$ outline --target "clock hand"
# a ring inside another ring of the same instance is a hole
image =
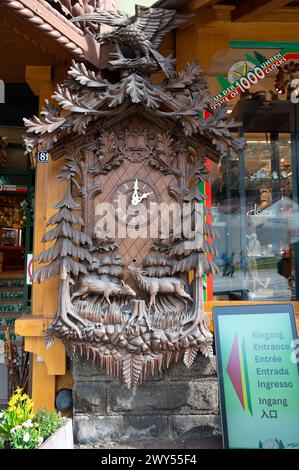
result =
[[[151,193],[152,195],[152,192],[148,192],[150,193],[144,193],[140,198],[139,197],[140,201],[147,198]]]
[[[131,204],[135,206],[136,204],[137,206],[140,201],[139,202],[138,189],[138,179],[136,179],[134,185],[134,191],[132,195]]]
[[[152,195],[152,192],[148,193],[145,193],[140,196],[137,195],[139,194],[133,194],[132,201],[132,205],[138,205],[142,200],[147,198],[151,193]]]

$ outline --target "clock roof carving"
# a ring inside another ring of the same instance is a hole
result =
[[[161,37],[179,23],[188,19],[188,15],[176,15],[174,11],[139,7],[135,16],[131,18],[120,14],[103,12],[82,16],[76,19],[92,24],[99,22],[115,24],[113,32],[94,35],[101,42],[112,44],[116,51],[110,54],[110,65],[114,75],[113,80],[103,77],[100,72],[89,71],[84,64],[73,61],[69,73],[69,79],[57,86],[53,98],[57,106],[47,103],[39,117],[35,116],[31,119],[23,119],[28,133],[25,139],[27,151],[31,151],[39,145],[43,145],[43,150],[51,150],[57,142],[67,134],[72,136],[85,134],[94,123],[111,123],[124,118],[128,112],[137,112],[162,124],[167,121],[167,127],[175,128],[175,132],[183,132],[188,139],[192,139],[195,144],[200,137],[204,137],[216,150],[219,155],[225,154],[229,148],[237,153],[244,148],[245,142],[243,138],[234,137],[232,132],[239,124],[228,118],[225,106],[214,109],[209,108],[211,97],[201,69],[197,63],[190,64],[183,71],[176,73],[173,67],[174,59],[163,57],[156,49],[158,43],[153,39],[157,36]],[[152,71],[162,71],[166,77],[163,82],[156,84],[150,79]],[[143,36],[146,45],[141,46]]]

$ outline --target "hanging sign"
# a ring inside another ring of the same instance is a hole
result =
[[[294,313],[292,305],[287,304],[273,305],[262,305],[214,307],[213,311],[221,411],[224,447],[248,449],[261,448],[299,448],[299,372],[294,345],[298,343],[298,338]]]

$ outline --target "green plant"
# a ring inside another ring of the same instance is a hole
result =
[[[17,426],[11,430],[10,441],[10,448],[15,449],[33,449],[38,447],[43,441],[43,437],[41,436],[39,426],[36,424],[34,424],[30,421]]]
[[[22,389],[18,388],[13,395],[8,403],[8,408],[2,411],[0,417],[0,433],[6,438],[10,436],[11,430],[17,426],[21,425],[26,422],[33,419],[34,416],[33,411],[33,402],[27,394],[22,394]]]
[[[23,394],[21,389],[17,389],[11,398],[6,409],[0,412],[0,449],[6,448],[17,449],[32,449],[36,448],[47,438],[59,429],[63,424],[63,419],[60,414],[55,411],[49,411],[45,408],[41,409],[35,414],[33,412],[33,402],[27,394]]]
[[[35,422],[39,425],[40,433],[43,437],[45,439],[57,431],[63,424],[63,419],[61,416],[60,412],[53,411],[49,411],[44,408],[37,411],[35,418]]]

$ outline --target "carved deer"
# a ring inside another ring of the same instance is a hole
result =
[[[192,298],[185,290],[185,284],[183,280],[175,277],[161,277],[163,278],[151,277],[145,276],[143,272],[140,269],[130,266],[128,268],[134,278],[140,287],[150,295],[149,312],[153,306],[156,311],[156,298],[157,294],[175,294],[183,298],[193,302]]]
[[[104,295],[103,296],[110,305],[110,296],[126,296],[135,297],[136,293],[130,286],[126,284],[121,280],[120,284],[105,279],[101,279],[95,275],[85,275],[81,281],[79,290],[73,294],[71,299],[72,301],[77,297],[81,297],[86,298],[90,294]]]

